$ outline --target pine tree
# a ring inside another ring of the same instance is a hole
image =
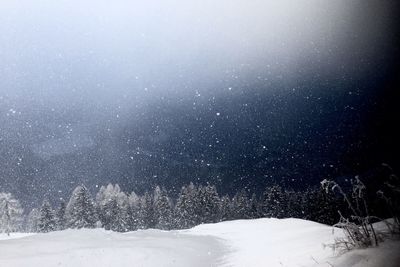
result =
[[[56,223],[54,215],[54,213],[50,204],[47,200],[45,200],[42,205],[40,209],[40,213],[38,225],[38,231],[42,233],[45,233],[53,231],[56,229]]]
[[[213,223],[218,222],[220,210],[220,199],[216,187],[211,185],[207,185],[198,189],[197,198],[198,202],[194,204],[196,204],[197,215],[200,219],[200,223]]]
[[[232,201],[229,196],[225,195],[226,196],[221,197],[220,204],[220,221],[224,221],[231,220],[233,219],[232,210]]]
[[[35,233],[39,232],[39,226],[38,228],[40,213],[38,209],[35,208],[31,210],[27,217],[26,230],[26,231],[31,233]]]
[[[128,230],[130,231],[134,231],[138,229],[139,229],[140,203],[140,199],[135,192],[131,192],[131,193],[128,198],[128,207],[127,213],[128,219],[127,217],[128,225]]]
[[[148,192],[144,192],[146,193],[140,198],[140,205],[138,215],[138,228],[141,229],[155,228],[156,222],[154,215],[154,207],[153,198]]]
[[[124,192],[122,192],[118,184],[114,185],[108,183],[107,187],[102,186],[96,196],[96,202],[97,212],[102,225],[106,230],[110,230],[122,232],[128,231],[130,229],[129,225],[130,219],[128,198]]]
[[[23,210],[18,200],[13,197],[11,193],[0,193],[0,231],[7,233],[8,236],[12,232],[14,232],[22,229],[22,218]]]
[[[332,191],[324,191],[322,188],[316,187],[306,189],[303,195],[303,203],[305,214],[304,219],[305,219],[331,225],[336,224],[339,220],[339,214],[338,212],[341,208],[337,199]]]
[[[112,221],[116,214],[116,203],[113,203],[112,199],[113,200],[116,193],[113,185],[109,183],[106,187],[102,186],[101,187],[99,191],[96,195],[96,208],[99,220],[100,220],[101,224],[104,229],[109,230],[112,228]]]
[[[156,223],[156,228],[164,230],[168,230],[172,229],[172,205],[170,200],[165,189],[161,189],[157,186],[155,189],[154,196],[154,211]]]
[[[108,230],[112,230],[115,231],[116,229],[115,220],[116,222],[118,215],[119,217],[119,210],[117,201],[114,197],[107,201],[104,207],[105,214],[104,215],[106,219],[104,223],[103,224],[104,229]]]
[[[263,201],[262,206],[263,216],[268,217],[281,218],[285,217],[285,204],[286,206],[285,200],[284,193],[282,189],[279,185],[273,185],[275,186],[267,187],[263,195]]]
[[[232,201],[233,211],[233,219],[250,219],[251,217],[251,203],[246,191],[243,189],[236,193]]]
[[[66,205],[64,201],[62,201],[61,200],[60,205],[56,212],[56,225],[58,230],[65,230],[67,226],[66,213]]]
[[[69,202],[66,209],[67,214],[68,226],[71,228],[94,228],[97,220],[93,201],[91,197],[89,192],[85,186],[78,186],[73,192]]]
[[[284,198],[286,201],[284,211],[285,209],[285,217],[296,218],[305,218],[304,202],[303,191],[302,193],[291,190],[285,190],[284,193]]]
[[[260,205],[259,200],[256,195],[257,194],[253,193],[251,198],[250,201],[250,218],[252,218],[254,219],[262,217],[262,214]]]
[[[130,213],[130,208],[127,197],[125,200],[125,198],[123,199],[117,200],[118,212],[118,216],[117,216],[115,221],[114,222],[113,230],[116,231],[121,232],[125,232],[129,231],[130,227],[131,219],[130,221],[130,216],[129,211]]]
[[[109,230],[113,229],[113,222],[118,214],[118,207],[117,202],[115,198],[112,198],[109,200],[100,206],[102,207],[97,211],[100,215],[100,220],[104,229]]]
[[[183,229],[190,228],[196,225],[200,222],[198,215],[196,212],[197,207],[199,206],[197,196],[198,196],[196,187],[191,183],[188,185],[190,186],[182,187],[181,191],[179,195],[175,209],[176,219],[176,223],[177,227]]]

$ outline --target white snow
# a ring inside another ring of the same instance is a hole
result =
[[[17,239],[33,235],[36,235],[32,233],[12,233],[9,235],[8,235],[4,233],[0,233],[0,241],[2,240]],[[1,256],[1,252],[0,254]]]
[[[386,241],[377,248],[356,250],[340,255],[334,252],[329,248],[324,248],[323,244],[329,244],[333,242],[332,227],[308,221],[293,219],[259,219],[257,220],[244,220],[202,225],[189,230],[173,231],[147,230],[122,234],[99,229],[89,230],[69,230],[44,234],[11,234],[11,238],[0,233],[0,266],[14,267],[19,266],[38,266],[42,267],[53,266],[93,266],[97,267],[114,266],[241,266],[247,267],[268,266],[302,266],[369,267],[382,266],[395,267],[400,261],[400,241]],[[335,235],[341,235],[341,231],[335,231]]]
[[[309,221],[297,219],[259,219],[257,220],[243,220],[233,221],[216,224],[201,225],[189,230],[188,233],[202,235],[209,235],[218,237],[224,240],[227,245],[231,247],[231,252],[223,256],[227,266],[266,266],[270,267],[279,266],[295,266],[360,267],[399,266],[400,260],[400,242],[388,241],[380,245],[380,247],[349,252],[342,255],[325,246],[334,243],[334,238],[343,236],[342,229],[334,229],[330,226]]]
[[[23,238],[0,241],[0,266],[14,267],[19,266],[38,266],[42,267],[65,266],[77,267],[82,266],[94,266],[98,267],[113,266],[200,266],[218,266],[218,261],[217,257],[223,253],[221,244],[214,237],[193,236],[181,234],[174,232],[166,232],[155,230],[140,231],[124,234],[116,233],[99,229],[91,230],[69,230],[44,234],[39,234]]]
[[[328,249],[323,250],[323,244],[333,243],[332,228],[327,226],[303,220],[291,219],[262,219],[258,220],[245,220],[226,222],[222,224],[210,225],[201,225],[189,231],[203,235],[210,235],[217,236],[227,241],[232,247],[233,251],[228,258],[228,263],[234,266],[313,266],[316,262],[321,262],[326,258],[333,255],[332,250]]]

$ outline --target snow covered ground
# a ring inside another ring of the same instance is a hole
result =
[[[376,248],[352,251],[340,256],[331,249],[325,246],[334,242],[334,238],[343,236],[342,230],[336,228],[334,232],[332,227],[305,220],[295,219],[260,219],[256,220],[243,220],[226,222],[218,224],[214,224],[202,225],[189,230],[188,233],[202,235],[209,235],[218,237],[226,241],[225,242],[231,249],[230,253],[222,256],[226,266],[250,266],[255,267],[260,266],[316,266],[320,267],[324,266],[331,267],[373,267],[388,266],[398,267],[400,263],[400,242],[388,241],[380,245],[380,248]]]
[[[33,235],[37,235],[36,234],[30,233],[13,233],[9,235],[8,235],[1,233],[0,234],[0,241],[3,240],[15,239],[22,238]]]
[[[381,266],[396,267],[400,262],[400,241],[387,241],[378,248],[351,251],[343,255],[335,255],[332,250],[322,246],[333,242],[332,227],[297,219],[259,219],[257,220],[244,220],[202,225],[189,230],[175,231],[146,230],[122,234],[97,229],[93,230],[69,230],[44,234],[29,235],[13,234],[10,239],[0,234],[0,266],[14,267],[19,266],[38,266],[42,267],[53,266],[94,266],[98,267],[113,266],[240,266],[248,267],[267,266],[307,266],[364,267]],[[341,231],[336,231],[335,235],[340,235]]]

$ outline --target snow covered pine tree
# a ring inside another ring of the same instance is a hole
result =
[[[38,224],[38,228],[39,232],[45,233],[56,230],[56,222],[54,214],[54,212],[48,200],[44,200],[42,205],[40,209],[40,212]]]
[[[22,216],[23,210],[18,200],[13,197],[11,193],[0,193],[0,232],[7,233],[7,235],[20,229],[22,220]]]
[[[96,224],[97,218],[94,206],[94,204],[89,192],[86,187],[82,185],[75,188],[70,199],[66,209],[68,225],[71,228],[94,228]]]

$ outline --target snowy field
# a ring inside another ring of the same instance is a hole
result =
[[[121,234],[98,229],[90,230],[69,230],[36,235],[12,234],[10,238],[4,235],[0,235],[0,266],[14,267],[19,266],[38,266],[42,267],[53,266],[94,266],[98,267],[113,266],[240,266],[248,267],[267,266],[309,266],[364,267],[379,266],[396,267],[400,261],[400,242],[390,241],[381,244],[379,248],[357,250],[341,255],[335,255],[331,249],[325,248],[323,244],[333,243],[332,227],[297,219],[259,219],[257,220],[244,220],[202,225],[188,230],[172,231],[147,230]],[[336,231],[335,235],[340,235],[342,231]]]

